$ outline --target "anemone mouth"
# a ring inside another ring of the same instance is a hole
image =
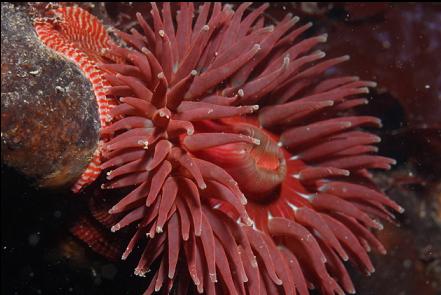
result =
[[[254,139],[254,144],[246,143],[234,143],[216,147],[205,151],[199,154],[202,158],[208,159],[225,169],[237,182],[240,188],[247,198],[255,202],[262,203],[268,203],[278,198],[281,186],[285,179],[287,174],[287,167],[286,154],[278,144],[277,136],[272,134],[258,126],[253,119],[234,118],[226,122],[226,128],[239,132]]]
[[[253,147],[250,153],[250,155],[254,163],[256,178],[259,179],[263,178],[267,181],[262,185],[253,186],[243,189],[250,193],[250,197],[255,195],[259,197],[262,193],[266,195],[279,188],[286,176],[287,170],[287,166],[285,156],[277,141],[264,130],[260,128],[254,127],[254,136],[260,140],[260,145]]]

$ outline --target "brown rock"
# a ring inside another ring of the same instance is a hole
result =
[[[29,6],[2,3],[1,15],[2,19],[1,58],[1,141],[2,162],[28,177],[37,185],[43,187],[59,187],[72,184],[81,174],[87,165],[97,145],[99,130],[97,107],[91,85],[75,65],[44,46],[39,40],[34,30]]]

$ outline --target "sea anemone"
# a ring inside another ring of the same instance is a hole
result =
[[[96,18],[80,8],[70,7],[51,10],[52,17],[39,19],[35,23],[36,31],[44,44],[74,61],[91,81],[96,95],[101,121],[101,141],[91,164],[74,187],[76,192],[104,171],[108,178],[102,189],[121,189],[122,197],[108,212],[119,218],[112,231],[132,226],[133,234],[121,259],[125,259],[137,245],[146,244],[134,273],[143,277],[151,268],[155,270],[146,292],[177,290],[180,295],[190,290],[210,294],[308,294],[308,289],[318,289],[324,294],[343,294],[356,292],[343,262],[349,260],[367,275],[375,271],[367,253],[372,248],[383,254],[386,250],[371,231],[383,229],[379,220],[395,221],[392,211],[403,212],[402,208],[379,191],[373,183],[368,168],[389,169],[395,160],[375,155],[380,138],[359,128],[382,126],[377,117],[352,115],[353,109],[368,102],[364,96],[377,84],[352,76],[334,77],[329,69],[350,59],[346,56],[323,60],[326,53],[312,49],[327,40],[326,34],[298,41],[299,36],[312,25],[295,26],[300,19],[289,14],[275,25],[268,25],[263,14],[268,4],[252,9],[250,3],[243,3],[234,10],[232,5],[181,3],[178,11],[168,3],[164,3],[161,10],[151,3],[152,25],[139,12],[136,16],[141,31],[115,32],[126,45],[116,45]]]

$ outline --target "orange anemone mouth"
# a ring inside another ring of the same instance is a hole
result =
[[[228,144],[211,148],[198,152],[197,156],[215,163],[226,170],[237,182],[241,190],[246,196],[246,197],[254,202],[263,203],[269,202],[279,195],[280,188],[286,177],[287,173],[287,165],[286,156],[289,156],[288,152],[283,150],[279,145],[276,136],[261,128],[257,124],[254,119],[237,117],[223,121],[222,129],[240,133],[254,139],[252,143],[241,142]],[[220,129],[219,125],[213,128]]]

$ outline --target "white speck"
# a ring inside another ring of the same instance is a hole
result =
[[[66,91],[65,88],[64,88],[60,86],[57,86],[54,88],[60,92],[64,93]]]
[[[36,70],[28,72],[33,75],[38,75],[41,71],[41,69],[38,69]]]

